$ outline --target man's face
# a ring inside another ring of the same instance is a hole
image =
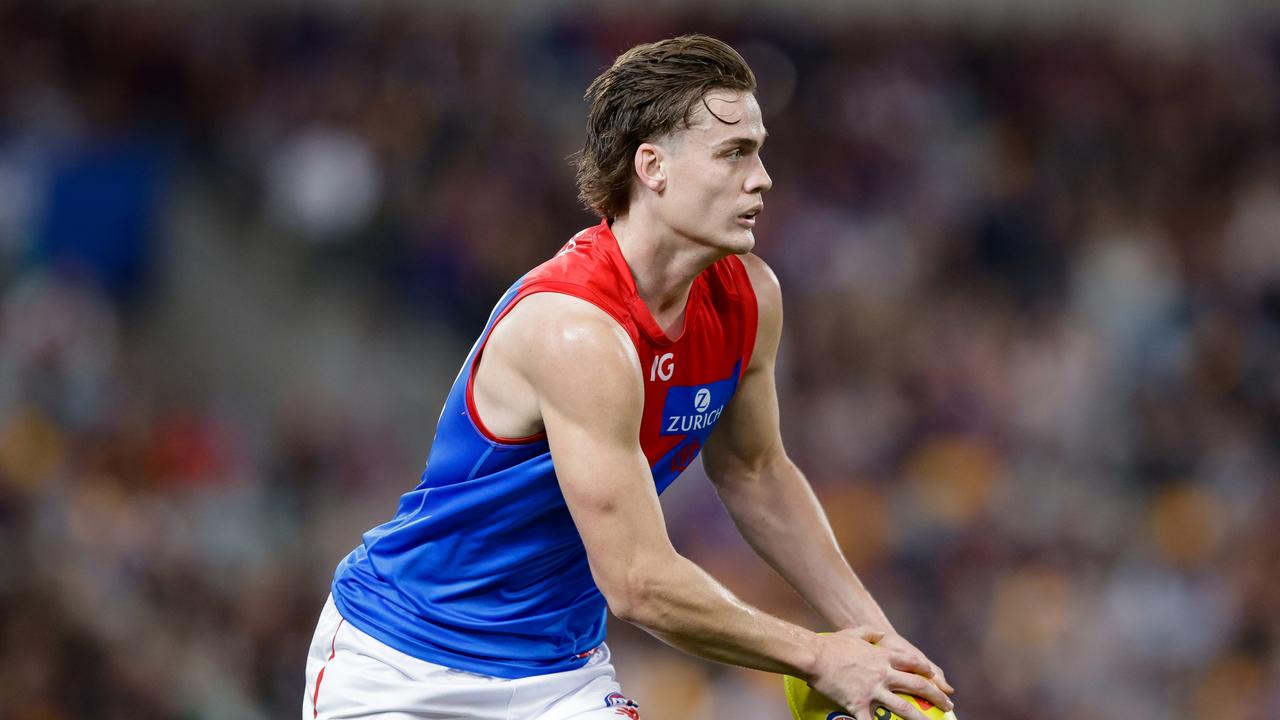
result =
[[[677,131],[657,144],[668,151],[666,166],[667,182],[658,205],[658,212],[672,230],[698,243],[736,254],[750,252],[755,242],[753,231],[757,215],[763,206],[762,196],[773,184],[761,161],[760,150],[766,135],[759,106],[753,94],[728,90],[714,90],[705,95],[705,106],[699,105],[688,129]]]

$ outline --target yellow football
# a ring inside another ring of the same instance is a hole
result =
[[[813,689],[804,681],[792,676],[784,676],[784,687],[789,707],[795,720],[855,720],[852,714],[843,709],[833,701]],[[918,707],[931,720],[957,720],[954,712],[946,712],[917,697],[900,694]],[[874,720],[903,720],[900,716],[881,706],[876,706]]]

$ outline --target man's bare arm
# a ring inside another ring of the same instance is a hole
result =
[[[614,614],[679,648],[708,659],[802,677],[838,701],[867,708],[873,703],[886,705],[908,718],[925,719],[892,693],[920,691],[923,678],[912,673],[929,671],[917,660],[872,644],[881,636],[858,629],[822,637],[745,604],[695,564],[678,554],[669,541],[649,467],[638,442],[644,395],[641,368],[629,338],[608,315],[585,301],[553,293],[527,297],[502,323],[508,327],[492,336],[488,352],[514,367],[534,393],[564,496],[584,543],[594,578]]]
[[[703,464],[720,497],[743,536],[756,552],[783,576],[826,621],[836,628],[867,626],[882,631],[896,644],[897,632],[843,557],[826,515],[804,475],[786,453],[780,433],[775,367],[782,326],[781,296],[774,273],[758,258],[748,255],[744,259],[756,290],[760,319],[755,352],[734,399],[703,450]],[[951,691],[940,671],[933,665],[939,688]],[[903,641],[904,648],[915,649]]]
[[[760,319],[755,352],[733,400],[703,450],[703,465],[744,538],[834,627],[870,626],[886,632],[894,632],[889,620],[856,577],[839,548],[828,521],[806,478],[786,454],[780,432],[775,379],[775,366],[782,325],[781,295],[774,274],[756,257],[745,258],[756,291]]]

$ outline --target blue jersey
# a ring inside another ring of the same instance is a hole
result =
[[[735,392],[754,345],[757,319],[755,297],[744,267],[736,256],[721,260],[696,277],[687,303],[684,332],[674,339],[665,335],[636,293],[630,272],[607,223],[578,233],[559,254],[518,281],[499,302],[447,397],[425,470],[417,487],[402,497],[395,518],[365,533],[362,543],[338,565],[332,588],[335,602],[345,620],[391,647],[428,662],[508,679],[579,668],[604,640],[607,605],[591,577],[586,552],[562,495],[545,435],[501,439],[488,431],[476,413],[471,393],[473,370],[493,327],[523,298],[537,292],[558,292],[586,299],[612,316],[630,334],[645,375],[645,405],[639,442],[650,464],[659,493],[695,458]]]

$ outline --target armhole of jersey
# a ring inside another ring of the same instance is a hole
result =
[[[742,298],[744,330],[744,343],[743,360],[739,376],[739,381],[745,374],[753,357],[758,331],[759,316],[758,307],[758,300],[753,287],[750,274],[741,258],[734,256],[729,256],[736,265],[737,269],[735,273],[739,278],[738,286]]]
[[[488,340],[495,328],[518,303],[527,297],[538,293],[553,292],[570,296],[586,301],[599,308],[620,324],[626,330],[626,324],[622,315],[615,309],[611,308],[588,290],[579,285],[550,281],[543,281],[522,288],[494,320],[480,340],[468,366],[468,376],[465,391],[465,404],[472,424],[481,435],[492,443],[504,445],[523,445],[545,440],[546,435],[545,431],[519,438],[505,438],[492,433],[484,424],[480,417],[474,401],[474,391],[475,373]]]

